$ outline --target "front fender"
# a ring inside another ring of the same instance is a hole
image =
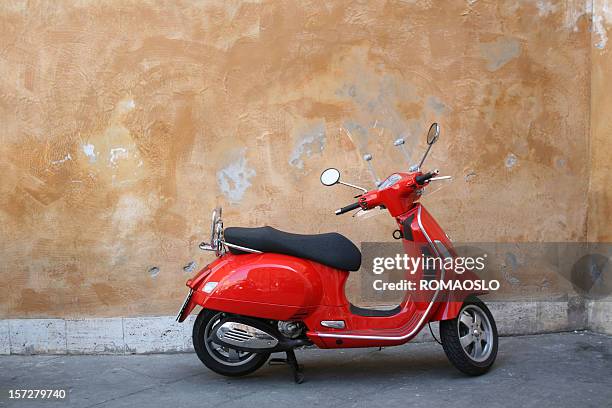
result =
[[[445,291],[435,302],[440,303],[430,319],[430,321],[436,321],[453,319],[457,317],[466,299],[472,296],[476,296],[488,294],[488,291],[484,290],[456,290],[452,291]],[[450,276],[449,279],[452,280],[464,282],[469,280],[474,281],[479,279],[477,275],[472,271],[467,271],[462,274],[458,274],[453,271],[449,271]]]

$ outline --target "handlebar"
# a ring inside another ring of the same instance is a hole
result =
[[[340,215],[353,210],[360,208],[360,204],[358,203],[355,203],[348,205],[337,210],[335,212],[336,215]]]
[[[380,198],[376,198],[376,193],[373,197],[367,198],[360,195],[361,199],[363,202],[363,206],[358,202],[354,203],[338,209],[335,212],[336,215],[340,215],[356,209],[365,208],[373,208],[380,205],[382,208],[382,202],[380,202]],[[439,173],[438,168],[429,172],[416,176],[414,180],[418,185],[423,186],[427,182],[433,179],[434,180],[451,178],[450,176],[436,177]],[[367,196],[371,192],[364,194]],[[374,193],[373,189],[372,193]]]
[[[427,173],[415,177],[415,181],[419,184],[421,185],[423,184],[430,179],[436,176],[439,172],[440,171],[436,169]]]

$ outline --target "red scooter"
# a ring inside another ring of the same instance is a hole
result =
[[[216,251],[217,259],[197,273],[187,284],[190,290],[177,316],[179,322],[184,321],[197,304],[202,307],[193,327],[193,344],[198,357],[211,370],[226,376],[242,376],[255,371],[267,361],[271,353],[286,352],[286,359],[274,359],[270,362],[285,363],[292,368],[296,383],[304,379],[294,353],[294,348],[312,345],[323,348],[387,347],[404,344],[413,338],[430,322],[438,321],[442,346],[449,360],[461,371],[470,375],[479,375],[488,371],[496,357],[498,345],[497,329],[491,312],[475,295],[487,292],[455,291],[441,287],[422,291],[407,291],[402,303],[393,309],[373,309],[354,306],[345,298],[344,287],[350,272],[361,268],[361,252],[349,239],[335,232],[312,235],[300,235],[280,231],[268,226],[259,228],[223,228],[221,209],[213,211],[210,243],[200,243],[200,249]],[[413,166],[408,173],[394,173],[371,191],[340,181],[339,170],[331,168],[321,174],[321,183],[327,186],[342,184],[361,189],[357,202],[336,210],[336,216],[355,210],[363,211],[386,210],[397,222],[399,236],[408,255],[444,258],[456,256],[451,240],[418,200],[429,184],[449,177],[437,177],[437,170],[425,173],[419,171],[432,145],[437,141],[441,129],[435,122],[427,134],[427,150],[418,166]],[[442,281],[473,279],[473,272],[461,273],[445,268],[429,269],[421,268],[408,278],[412,280],[431,279]]]

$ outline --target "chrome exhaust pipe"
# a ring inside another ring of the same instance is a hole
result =
[[[232,347],[236,347],[247,348],[251,350],[264,351],[276,347],[279,343],[278,339],[271,334],[247,324],[234,321],[226,321],[217,328],[215,333],[218,340],[223,344]]]
[[[220,321],[218,325],[213,329],[212,337],[214,342],[222,346],[241,351],[260,353],[265,353],[285,351],[298,347],[311,344],[311,342],[305,339],[289,339],[284,337],[274,327],[256,319],[237,317],[229,317]]]

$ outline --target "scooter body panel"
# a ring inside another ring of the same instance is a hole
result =
[[[331,269],[311,261],[286,255],[271,253],[236,255],[229,253],[215,261],[186,284],[194,290],[193,302],[205,308],[229,313],[274,320],[300,320],[321,304],[323,296],[323,287],[320,269]],[[216,286],[209,293],[205,293],[206,284],[216,282]],[[198,278],[205,275],[203,279]]]
[[[337,348],[387,346],[404,344],[414,338],[428,322],[455,318],[461,304],[450,298],[444,290],[430,291],[417,290],[412,293],[407,293],[405,299],[400,305],[401,309],[397,314],[386,317],[371,317],[352,314],[348,302],[344,298],[345,306],[337,309],[318,309],[306,320],[309,328],[308,336],[317,346],[325,348]],[[411,257],[417,257],[424,253],[428,253],[433,256],[440,256],[440,244],[449,251],[455,253],[449,238],[422,205],[417,203],[408,211],[395,218],[402,233],[405,252]],[[321,320],[344,320],[346,325],[345,329],[331,329],[321,326]],[[417,282],[427,277],[422,267],[413,274],[407,274],[405,279]],[[435,270],[430,279],[447,279],[455,274],[449,271]]]
[[[440,292],[436,300],[436,304],[429,321],[436,321],[454,319],[458,314],[466,298],[472,295],[477,295],[486,294],[486,291],[455,291],[445,290]],[[428,212],[424,206],[418,204],[417,211],[420,211],[420,218],[423,228],[431,241],[430,245],[435,247],[438,252],[438,256],[444,258],[449,255],[456,258],[458,255],[450,239],[432,215]],[[462,273],[458,273],[453,269],[444,269],[444,281],[475,281],[479,278],[473,270],[466,270]]]
[[[229,252],[206,267],[186,284],[193,289],[193,295],[182,319],[198,304],[204,308],[240,315],[275,320],[298,320],[304,323],[308,329],[307,336],[318,346],[324,348],[337,348],[387,346],[402,344],[413,338],[427,322],[455,318],[462,303],[442,292],[417,293],[416,300],[408,295],[401,305],[401,311],[390,317],[375,317],[352,314],[344,289],[349,273],[304,259],[272,253],[234,255]],[[396,218],[400,228],[410,228],[410,233],[404,230],[404,247],[414,257],[419,248],[428,248],[432,254],[438,256],[440,243],[453,253],[452,244],[435,220],[418,202],[411,210]],[[322,321],[344,321],[345,329],[336,329],[323,326]],[[203,291],[208,282],[219,282],[210,294]],[[424,276],[422,269],[410,278],[419,280]],[[436,271],[435,279],[442,279],[441,271]]]

